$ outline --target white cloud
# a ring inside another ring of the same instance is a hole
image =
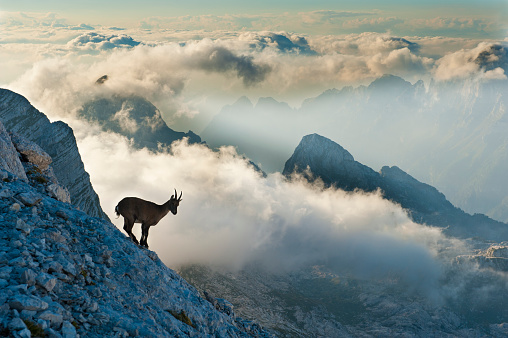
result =
[[[136,46],[140,44],[140,42],[136,41],[131,37],[127,35],[105,35],[93,32],[88,32],[90,33],[83,34],[69,41],[67,45],[71,48],[75,48],[83,50],[110,50],[116,48],[131,48]]]
[[[433,72],[435,78],[444,81],[470,78],[499,79],[506,79],[505,69],[508,69],[508,54],[506,46],[494,43],[487,42],[483,42],[471,49],[463,49],[449,54],[440,59],[436,62],[436,66]]]
[[[115,113],[111,119],[115,121],[118,121],[120,128],[127,132],[131,134],[133,134],[138,130],[138,126],[136,121],[130,116],[130,114],[133,108],[128,106],[125,102],[122,105],[121,110]]]
[[[149,244],[169,266],[191,263],[203,263],[233,269],[242,268],[246,264],[255,262],[272,271],[291,271],[310,264],[325,264],[341,272],[350,272],[360,278],[381,278],[396,274],[404,282],[416,287],[434,285],[440,277],[442,263],[438,256],[441,246],[451,244],[437,229],[414,224],[400,207],[381,198],[380,194],[349,193],[332,189],[322,190],[297,180],[289,184],[280,174],[273,174],[265,178],[253,169],[247,160],[237,154],[232,147],[221,148],[219,152],[214,152],[202,145],[188,145],[184,142],[173,143],[170,153],[156,155],[145,150],[131,150],[124,139],[103,133],[75,122],[74,126],[82,155],[104,209],[119,228],[123,226],[122,219],[115,219],[113,213],[115,205],[125,196],[136,196],[162,204],[172,195],[175,188],[183,193],[183,199],[176,216],[168,215],[156,226],[150,229]]]

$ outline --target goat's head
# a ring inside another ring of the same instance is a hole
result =
[[[182,199],[181,199],[183,191],[177,199],[177,192],[175,188],[175,194],[171,196],[170,202],[169,205],[170,210],[174,216],[175,215],[177,214],[177,209]]]

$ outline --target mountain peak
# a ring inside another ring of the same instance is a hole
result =
[[[286,110],[287,109],[291,109],[289,105],[285,102],[281,102],[271,97],[260,97],[255,107],[257,109],[274,109],[274,108],[278,109],[282,109]]]
[[[91,101],[85,104],[80,111],[80,116],[92,122],[97,122],[105,131],[112,131],[127,137],[133,140],[136,147],[141,148],[145,147],[155,151],[158,149],[158,144],[169,145],[174,141],[185,137],[189,137],[189,143],[201,143],[201,138],[193,132],[185,133],[175,131],[168,127],[166,123],[163,119],[159,110],[150,102],[144,98],[139,96],[115,96],[111,98],[104,98]]]
[[[382,88],[387,86],[394,87],[407,87],[411,86],[411,83],[407,81],[400,77],[394,75],[388,74],[384,74],[384,75],[377,79],[372,82],[368,87],[370,89],[375,89]]]
[[[312,134],[304,136],[291,157],[286,163],[282,175],[289,176],[294,172],[300,173],[308,179],[314,179],[308,175],[307,168],[311,171],[313,176],[321,178],[326,185],[335,185],[347,191],[351,191],[357,188],[367,191],[372,191],[376,189],[379,178],[379,174],[369,168],[354,160],[353,156],[345,149],[337,143],[327,138],[317,134]]]

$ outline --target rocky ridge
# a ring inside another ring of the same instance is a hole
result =
[[[23,146],[13,144],[10,139],[19,141],[19,137],[9,135],[0,121],[0,242],[0,336],[27,337],[36,336],[59,337],[120,337],[135,336],[158,337],[208,336],[221,337],[241,337],[245,336],[266,337],[271,335],[255,323],[235,316],[233,306],[226,300],[207,295],[206,299],[194,288],[173,271],[165,266],[154,252],[138,247],[112,224],[103,219],[91,216],[69,204],[68,195],[52,195],[48,187],[59,184],[57,178],[52,173],[49,155],[45,154],[37,145],[25,139]],[[33,149],[38,150],[39,156],[35,156]],[[10,171],[14,166],[18,173]]]
[[[401,205],[415,222],[445,228],[445,233],[463,238],[478,236],[484,239],[493,240],[508,240],[508,225],[491,219],[484,215],[479,214],[471,215],[452,205],[443,194],[433,187],[417,180],[399,168],[385,166],[378,172],[354,160],[353,156],[340,145],[318,134],[311,134],[303,137],[293,154],[286,163],[283,172],[286,177],[290,177],[294,172],[301,173],[308,181],[320,180],[327,186],[333,186],[348,191],[353,191],[357,189],[370,192],[380,189],[385,198]]]
[[[100,201],[91,184],[89,174],[85,171],[72,129],[66,124],[60,121],[51,123],[47,117],[35,108],[22,96],[6,89],[0,89],[0,120],[4,125],[6,129],[32,141],[43,149],[52,159],[52,169],[61,184],[68,189],[72,203],[91,216],[107,218],[100,205]]]

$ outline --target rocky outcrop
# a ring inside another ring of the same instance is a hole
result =
[[[370,192],[380,189],[384,197],[400,205],[407,210],[410,216],[415,222],[442,227],[447,234],[464,238],[477,237],[493,240],[508,240],[508,225],[491,219],[481,214],[470,215],[452,205],[443,194],[433,187],[417,180],[397,167],[383,167],[379,173],[364,165],[354,160],[353,156],[338,144],[326,138],[316,134],[304,136],[286,164],[282,173],[289,178],[295,172],[300,174],[308,180],[313,181],[320,178],[326,186],[333,186],[348,191],[353,191],[357,189]]]
[[[100,201],[91,184],[89,174],[85,171],[72,129],[66,124],[59,121],[51,123],[46,116],[35,108],[22,96],[6,89],[0,89],[0,120],[7,130],[16,133],[40,146],[52,159],[52,167],[55,175],[60,183],[68,189],[72,203],[92,216],[107,218],[100,205]]]
[[[26,175],[23,167],[19,159],[19,155],[14,146],[12,142],[11,138],[9,134],[1,122],[0,123],[0,154],[3,156],[0,156],[0,168],[5,170],[14,174],[20,178],[26,180]]]
[[[7,133],[2,123],[0,121],[0,157],[2,160],[0,163],[1,178],[6,181],[14,178],[33,183],[38,183],[40,188],[51,197],[66,203],[70,203],[70,195],[67,189],[60,184],[57,178],[54,174],[51,164],[52,160],[50,156],[45,152],[36,144],[14,133]],[[17,197],[25,204],[36,205],[37,199],[30,194],[22,194]]]

